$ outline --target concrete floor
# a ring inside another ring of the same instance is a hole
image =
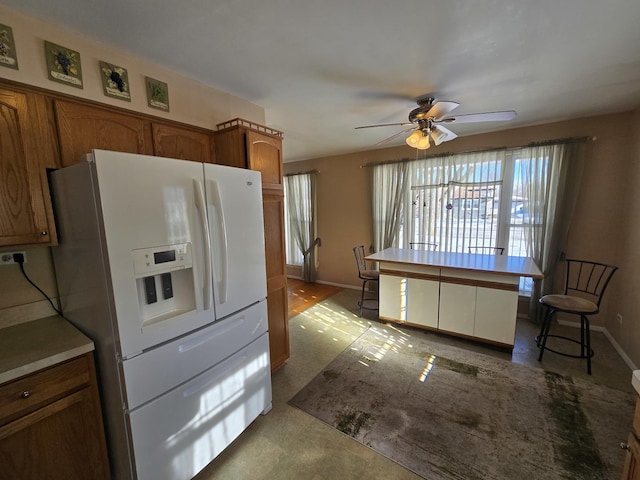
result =
[[[200,480],[222,479],[227,480],[264,479],[301,480],[370,479],[421,479],[417,475],[294,407],[287,405],[288,400],[303,387],[366,329],[369,321],[377,321],[376,312],[366,312],[365,318],[358,318],[356,305],[359,291],[344,290],[323,303],[328,306],[313,316],[304,312],[290,320],[291,357],[285,365],[273,374],[273,408],[271,412],[256,419],[244,433],[204,470],[196,478]],[[535,368],[542,368],[589,380],[618,389],[632,392],[631,379],[632,372],[602,333],[592,332],[592,347],[596,353],[592,361],[592,376],[587,375],[585,361],[565,357],[546,352],[542,362],[537,361],[538,352],[533,339],[538,332],[538,327],[527,320],[518,320],[516,342],[512,353],[456,338],[425,332],[431,339],[506,359]],[[552,333],[565,334],[574,337],[579,331],[574,328],[555,325]]]

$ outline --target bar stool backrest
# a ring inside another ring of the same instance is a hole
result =
[[[468,248],[470,253],[486,254],[491,255],[493,254],[498,255],[503,255],[504,251],[503,247],[480,246],[469,246]]]
[[[410,249],[421,250],[436,250],[438,246],[439,245],[435,243],[421,242],[410,242]]]
[[[574,259],[565,259],[566,270],[565,275],[565,284],[564,295],[578,294],[578,296],[587,296],[599,307],[605,291],[613,275],[619,267],[603,263]]]

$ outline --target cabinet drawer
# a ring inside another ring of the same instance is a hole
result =
[[[89,359],[86,355],[64,363],[42,370],[30,375],[0,386],[0,426],[18,417],[43,406],[73,391],[90,383]]]

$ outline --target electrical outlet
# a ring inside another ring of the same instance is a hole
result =
[[[619,324],[622,324],[623,319],[622,314],[618,313],[617,315],[617,319]]]
[[[14,261],[13,255],[16,254],[22,254],[24,259],[24,263],[26,263],[27,259],[26,252],[22,251],[17,251],[19,252],[4,252],[0,253],[0,266],[7,265],[17,264],[18,263]]]

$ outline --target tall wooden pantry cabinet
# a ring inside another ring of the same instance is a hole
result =
[[[289,342],[284,224],[284,199],[282,146],[283,132],[238,118],[233,120],[219,124],[214,136],[215,163],[260,171],[262,175],[267,281],[267,296],[271,365],[272,372],[283,365],[290,356]]]

